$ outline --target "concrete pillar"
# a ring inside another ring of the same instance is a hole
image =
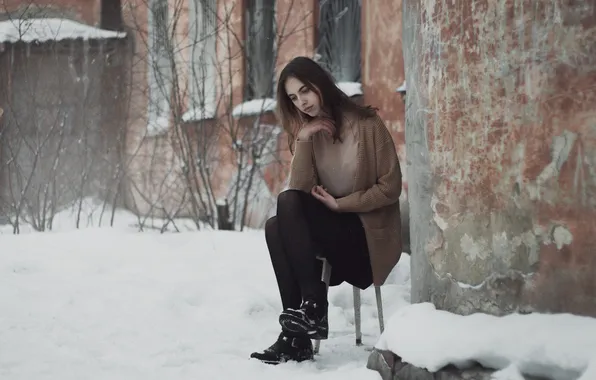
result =
[[[404,2],[404,48],[407,88],[406,113],[406,132],[412,240],[412,302],[431,301],[439,308],[462,314],[481,311],[499,315],[515,311],[538,311],[569,312],[596,316],[596,9],[593,1],[570,2],[562,0],[466,0],[454,1],[415,0]]]

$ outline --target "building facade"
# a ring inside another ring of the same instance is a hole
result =
[[[331,72],[343,90],[378,108],[380,114],[393,134],[402,163],[405,158],[404,131],[404,102],[396,90],[404,81],[404,72],[401,39],[401,2],[390,0],[365,1],[353,0],[318,1],[312,0],[208,0],[183,2],[177,1],[155,0],[148,5],[129,3],[124,5],[124,21],[135,34],[135,50],[139,62],[148,62],[135,68],[133,83],[148,83],[136,86],[132,93],[133,114],[128,144],[129,152],[134,152],[133,182],[137,188],[128,202],[141,213],[153,212],[151,203],[158,202],[161,209],[185,209],[188,184],[178,182],[189,165],[171,145],[172,135],[200,136],[211,143],[192,141],[188,144],[198,148],[203,144],[211,148],[211,152],[203,152],[203,165],[208,155],[215,166],[192,175],[192,180],[202,175],[201,186],[205,187],[205,177],[209,177],[213,200],[235,198],[241,182],[252,182],[255,194],[250,191],[245,201],[251,200],[248,212],[251,226],[260,226],[272,209],[276,194],[283,188],[290,158],[284,134],[280,132],[274,114],[276,77],[287,62],[299,55],[315,58]],[[250,150],[246,145],[254,145],[255,136],[268,135],[267,150],[276,152],[276,157],[259,166],[257,175],[245,179],[238,173],[255,168],[250,162],[256,153],[250,153],[245,165],[238,163],[241,150]],[[170,38],[168,42],[154,43],[159,30]],[[158,83],[173,83],[163,90]],[[176,71],[171,70],[171,61],[176,62]],[[170,198],[164,197],[165,193],[179,195]],[[154,164],[147,166],[148,156]]]
[[[0,13],[1,18],[60,18],[99,28],[126,32],[126,51],[117,52],[129,67],[127,77],[118,79],[128,89],[115,102],[127,109],[125,118],[119,116],[118,125],[123,125],[125,138],[118,163],[118,202],[140,215],[175,217],[188,216],[214,222],[218,205],[228,202],[234,220],[242,225],[260,227],[273,210],[276,195],[284,188],[291,156],[287,148],[287,138],[274,115],[276,77],[287,62],[299,55],[315,58],[333,74],[340,88],[360,101],[375,106],[393,134],[402,163],[405,158],[404,129],[404,101],[395,89],[405,82],[401,41],[401,1],[389,0],[79,0],[36,0],[25,6],[21,2],[6,0]],[[115,60],[113,56],[99,49],[106,63]]]

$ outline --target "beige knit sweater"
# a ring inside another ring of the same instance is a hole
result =
[[[344,197],[337,198],[339,212],[353,212],[358,214],[365,230],[375,285],[382,285],[401,256],[401,225],[399,205],[399,198],[402,188],[402,179],[401,170],[394,143],[390,134],[381,118],[377,116],[363,120],[350,115],[359,127],[359,143],[356,174],[354,180],[354,188],[352,193]],[[289,188],[308,192],[319,183],[316,163],[314,158],[312,141],[296,141],[294,156],[291,165]]]
[[[312,136],[313,146],[313,156],[316,163],[317,174],[319,182],[326,189],[328,193],[337,198],[351,194],[353,192],[354,180],[358,168],[356,158],[358,154],[359,140],[358,136],[359,127],[356,123],[344,118],[345,119],[341,135],[341,141],[333,141],[333,137],[329,136],[324,133],[318,133]]]

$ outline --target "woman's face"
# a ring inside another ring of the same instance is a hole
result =
[[[297,108],[302,112],[312,117],[318,116],[321,111],[321,103],[319,95],[314,91],[310,89],[301,81],[293,77],[289,77],[285,83],[285,89],[288,96],[296,108]]]

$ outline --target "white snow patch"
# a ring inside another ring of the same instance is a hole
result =
[[[469,283],[464,283],[460,281],[457,281],[458,286],[463,289],[478,289],[482,288],[483,285],[484,287],[485,282],[486,281],[484,281],[477,285],[467,284]],[[452,276],[451,277],[452,279]]]
[[[438,210],[437,211],[437,206],[440,202],[438,198],[434,193],[431,199],[431,209],[433,212],[433,219],[439,228],[444,231],[449,227],[447,220],[440,216]]]
[[[224,205],[228,204],[227,200],[224,198],[218,198],[215,203],[216,203],[217,206],[226,206]]]
[[[189,218],[178,218],[170,220],[164,218],[137,216],[129,210],[114,208],[110,204],[94,198],[88,197],[80,201],[76,201],[60,210],[53,216],[51,229],[45,230],[49,232],[62,232],[92,228],[115,228],[121,231],[136,232],[142,230],[148,232],[181,232],[195,231],[199,228],[203,230],[210,229],[210,225],[200,222],[197,229],[197,223]],[[20,217],[19,234],[37,233],[30,223],[31,218],[25,214]],[[8,224],[0,224],[0,234],[14,234],[14,217],[8,216]]]
[[[594,380],[589,373],[596,365],[596,319],[568,314],[513,314],[502,317],[497,317],[479,313],[467,316],[462,316],[439,310],[429,303],[422,303],[403,307],[389,319],[386,329],[377,343],[376,348],[393,351],[405,361],[421,368],[434,372],[450,364],[463,367],[475,361],[487,368],[504,370],[500,375],[502,379],[514,379],[515,369],[524,374],[559,380],[567,379]]]
[[[66,19],[56,18],[34,18],[30,19],[12,19],[0,22],[0,42],[13,43],[18,41],[29,42],[40,41],[38,42],[55,41],[59,41],[73,39],[98,39],[121,38],[125,37],[127,33],[105,30],[101,29]]]
[[[336,86],[349,97],[350,97],[363,94],[362,87],[361,83],[355,82],[339,82],[335,84],[337,85]]]
[[[149,120],[147,127],[147,136],[152,137],[159,136],[167,133],[170,125],[170,121],[169,116],[159,116],[153,120]]]
[[[259,115],[266,112],[275,111],[277,104],[276,99],[266,98],[261,99],[254,99],[240,104],[235,107],[232,112],[232,117],[238,117],[255,115]]]
[[[512,364],[505,368],[496,372],[491,375],[491,380],[525,380],[523,376],[520,372],[516,365]]]
[[[562,249],[564,245],[568,245],[572,244],[573,236],[570,231],[566,228],[562,226],[556,226],[553,232],[553,238],[555,243],[557,247],[557,249],[561,250]]]
[[[186,122],[203,120],[207,119],[211,119],[215,118],[216,114],[215,107],[206,105],[205,107],[195,107],[191,108],[186,112],[182,116],[182,121]]]

